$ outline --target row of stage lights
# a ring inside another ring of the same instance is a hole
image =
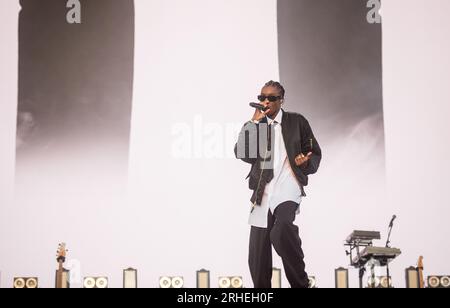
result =
[[[223,276],[218,278],[218,288],[229,288],[233,289],[244,288],[244,283],[241,276]],[[164,276],[159,278],[159,288],[184,288],[184,278],[180,276],[170,277],[172,276]],[[427,276],[427,288],[450,288],[450,274],[443,276]],[[136,269],[129,268],[123,271],[123,288],[138,288],[138,273]],[[83,283],[83,288],[109,288],[109,282],[107,277],[85,277]],[[30,288],[28,289],[38,288],[38,277],[16,277],[13,283],[13,288]],[[349,274],[348,269],[340,268],[335,270],[335,288],[349,288]],[[392,288],[392,281],[386,276],[378,276],[368,278],[368,288]],[[416,268],[411,267],[406,270],[406,282],[407,288],[419,288],[419,276]],[[203,269],[197,272],[197,288],[210,288],[210,272]],[[281,288],[281,269],[273,268],[272,285],[273,288]],[[317,288],[317,281],[314,276],[309,277],[310,283],[310,288]],[[69,287],[69,284],[65,284]]]
[[[450,275],[440,276],[433,275],[427,277],[426,286],[428,288],[435,289],[439,289],[441,288],[446,289],[450,288]],[[377,288],[386,289],[394,287],[392,283],[392,276],[388,278],[387,276],[377,276],[375,277],[369,276],[367,284],[367,288]],[[406,288],[413,289],[420,288],[420,277],[418,269],[414,267],[410,267],[405,270]],[[335,288],[349,288],[349,280],[348,269],[340,268],[335,270]]]
[[[244,288],[243,278],[240,276],[222,276],[218,278],[218,287],[225,289],[235,289]],[[180,276],[170,277],[172,276],[162,276],[159,280],[159,288],[184,288],[184,278]],[[91,289],[96,288],[109,288],[109,281],[107,277],[85,277],[83,281],[83,288]],[[138,288],[138,273],[136,269],[130,268],[123,271],[123,288]],[[13,288],[38,288],[38,278],[34,277],[15,277],[13,284]],[[211,288],[210,277],[210,271],[208,271],[203,269],[197,272],[197,288]],[[281,269],[274,268],[273,273],[272,284],[273,288],[281,288],[281,279],[282,273]],[[316,281],[315,277],[310,277],[310,287],[316,287]],[[66,282],[65,287],[69,288],[70,284]],[[67,271],[65,277],[69,276]]]
[[[243,278],[240,276],[223,276],[218,278],[218,287],[225,289],[235,289],[244,288]],[[162,276],[159,280],[159,288],[169,289],[172,288],[184,288],[184,278],[180,276]],[[85,277],[83,285],[84,288],[108,288],[108,279],[105,277]],[[124,271],[123,288],[137,288],[138,284],[137,274],[137,270],[130,268],[125,270]],[[210,272],[203,269],[197,272],[197,288],[211,288],[210,277]],[[273,268],[273,276],[272,283],[275,288],[281,288],[281,269]]]

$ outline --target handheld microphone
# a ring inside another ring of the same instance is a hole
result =
[[[397,217],[398,216],[394,215],[393,216],[390,222],[389,227],[392,227],[394,222]]]
[[[249,104],[251,108],[252,107],[258,109],[264,112],[265,111],[266,111],[270,108],[268,107],[264,107],[263,105],[256,103],[253,102]]]

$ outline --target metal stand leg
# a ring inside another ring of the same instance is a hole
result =
[[[359,273],[359,288],[361,288],[362,290],[363,286],[363,279],[365,271],[365,267],[363,265],[361,268],[360,266]]]

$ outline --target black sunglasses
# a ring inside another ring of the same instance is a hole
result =
[[[270,96],[260,95],[259,94],[258,99],[260,102],[264,102],[266,99],[270,102],[275,102],[283,97],[279,96]]]

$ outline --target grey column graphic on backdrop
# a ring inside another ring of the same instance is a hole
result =
[[[286,107],[302,113],[312,122],[316,133],[325,145],[345,136],[350,136],[356,129],[361,132],[363,126],[377,143],[376,147],[382,158],[384,151],[384,131],[383,118],[381,24],[367,22],[367,1],[355,0],[332,1],[328,0],[278,0],[278,20],[280,71],[281,79],[288,90]]]
[[[89,143],[97,143],[100,148],[104,142],[113,142],[123,148],[124,160],[127,160],[127,155],[130,131],[134,45],[134,9],[132,0],[118,1],[103,0],[89,1],[80,1],[83,11],[83,22],[77,25],[69,24],[66,19],[68,9],[66,0],[20,0],[22,8],[19,24],[19,92],[17,152],[20,164],[21,154],[32,154],[38,150],[52,151],[61,146],[69,145],[75,140]]]

